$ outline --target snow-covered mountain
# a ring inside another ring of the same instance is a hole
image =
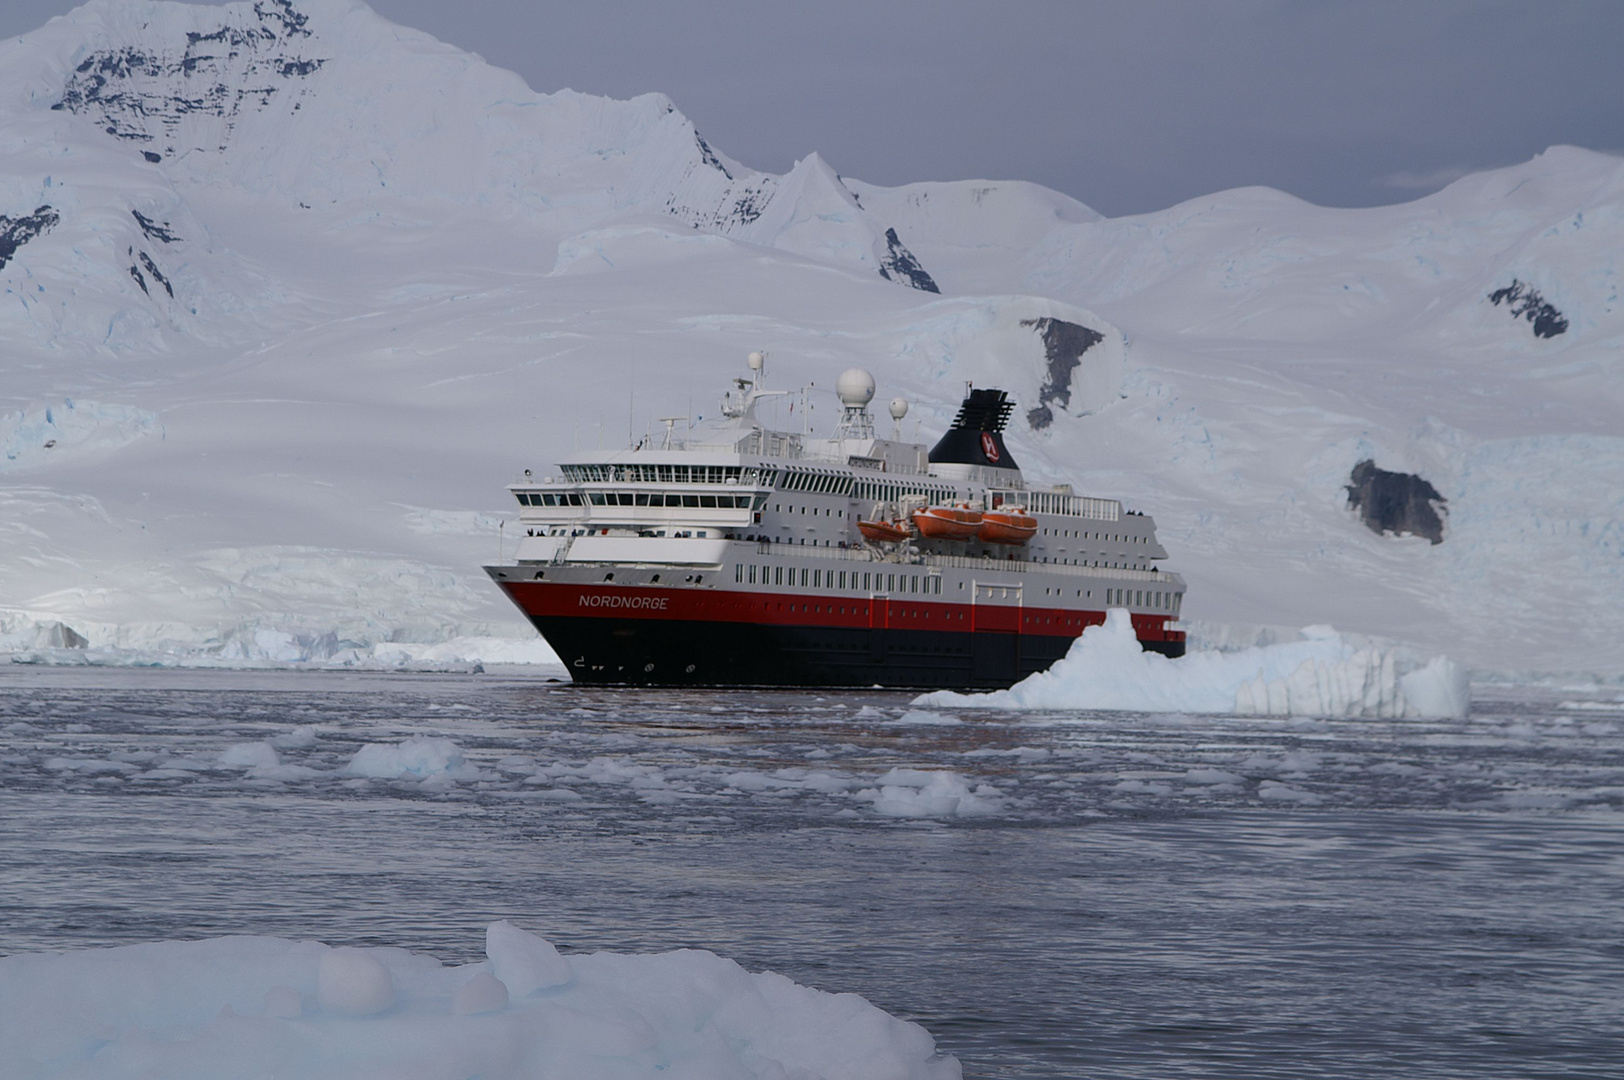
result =
[[[673,409],[703,414],[748,350],[767,348],[778,384],[818,383],[857,363],[914,401],[926,438],[950,416],[966,378],[1011,389],[1022,405],[1016,454],[1039,479],[1067,479],[1155,514],[1191,589],[1186,614],[1207,624],[1334,625],[1441,648],[1480,668],[1624,670],[1613,642],[1624,629],[1624,485],[1617,252],[1624,250],[1624,160],[1565,147],[1399,207],[1329,211],[1262,188],[1221,193],[1150,215],[1108,220],[1065,196],[1022,182],[921,183],[888,190],[843,177],[813,153],[779,177],[731,161],[660,94],[618,102],[567,91],[538,95],[512,74],[377,16],[356,0],[265,0],[219,7],[97,0],[0,49],[0,647],[73,643],[60,623],[94,644],[243,658],[308,656],[472,635],[528,636],[477,567],[496,555],[507,479],[578,445],[618,445]]]

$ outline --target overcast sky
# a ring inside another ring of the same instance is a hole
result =
[[[1350,3],[1297,0],[800,0],[578,0],[370,0],[375,11],[517,71],[538,92],[566,87],[622,98],[653,90],[667,93],[713,145],[749,166],[778,173],[812,150],[845,175],[888,186],[918,180],[1027,179],[1061,190],[1110,215],[1149,211],[1223,188],[1263,183],[1325,205],[1354,206],[1404,201],[1436,189],[1464,172],[1519,162],[1558,142],[1624,153],[1624,3],[1617,0],[1359,0]],[[72,0],[0,0],[0,35],[22,33],[75,6]]]

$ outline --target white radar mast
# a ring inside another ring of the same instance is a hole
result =
[[[860,368],[851,368],[841,373],[836,382],[836,393],[843,407],[843,413],[836,431],[836,439],[873,439],[875,435],[872,420],[867,407],[874,397],[876,386],[874,378],[868,371]]]
[[[894,422],[894,438],[897,442],[903,439],[901,425],[909,410],[909,404],[903,397],[899,396],[892,399],[889,405],[889,413]]]

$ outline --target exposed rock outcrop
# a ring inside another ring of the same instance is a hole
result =
[[[1534,288],[1514,278],[1510,285],[1491,292],[1487,299],[1496,306],[1506,304],[1514,317],[1520,317],[1531,323],[1536,337],[1552,338],[1565,332],[1569,327],[1569,321]]]
[[[1046,317],[1021,321],[1021,326],[1036,329],[1044,342],[1047,367],[1045,381],[1040,389],[1038,405],[1027,412],[1029,427],[1036,431],[1046,428],[1053,422],[1052,402],[1064,409],[1070,404],[1072,376],[1086,352],[1105,339],[1101,333],[1084,326],[1058,319]]]
[[[1383,470],[1367,459],[1360,462],[1353,468],[1347,490],[1349,508],[1358,512],[1366,526],[1379,535],[1415,535],[1425,537],[1435,545],[1442,542],[1448,501],[1428,482],[1417,475]]]
[[[59,222],[59,215],[50,205],[39,206],[32,214],[12,218],[0,214],[0,270],[6,266],[21,245],[49,230]]]
[[[917,259],[902,243],[895,228],[888,228],[885,233],[888,252],[881,259],[879,271],[882,276],[891,281],[925,291],[939,294],[940,290],[930,275],[924,269]]]

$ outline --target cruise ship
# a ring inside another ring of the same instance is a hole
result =
[[[1112,499],[1075,494],[1069,485],[1029,487],[1002,436],[1014,404],[1003,390],[970,388],[949,430],[931,447],[902,438],[907,401],[891,401],[892,438],[881,438],[870,410],[876,381],[861,368],[844,371],[835,384],[842,415],[830,435],[774,430],[757,415],[771,397],[805,401],[806,391],[767,390],[764,353],[751,353],[748,370],[723,397],[720,416],[699,424],[667,417],[665,429],[619,451],[573,454],[550,476],[525,475],[508,488],[520,506],[517,551],[485,569],[563,660],[575,682],[590,684],[998,688],[1051,666],[1087,627],[1104,622],[1107,608],[1126,608],[1144,649],[1182,656],[1185,634],[1176,626],[1186,584],[1157,564],[1166,558],[1151,518]]]

